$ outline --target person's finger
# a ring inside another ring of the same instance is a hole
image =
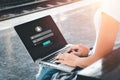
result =
[[[66,50],[66,53],[71,53],[71,52],[79,49],[78,46],[74,45],[75,46],[72,46]]]
[[[62,59],[63,55],[64,54],[59,53],[61,54],[58,54],[55,58],[55,60],[60,59]]]
[[[72,54],[80,56],[78,55],[81,55],[81,52],[72,52]]]
[[[54,61],[57,63],[62,63],[63,65],[64,61],[65,60],[59,59]]]
[[[72,51],[72,47],[68,48],[65,52],[66,53],[70,53]]]
[[[73,67],[75,67],[67,62],[68,61],[62,60],[56,60],[55,62],[58,63],[63,64]]]
[[[55,58],[55,60],[59,58],[60,56],[60,54],[58,54]]]

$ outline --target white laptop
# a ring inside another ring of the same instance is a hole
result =
[[[57,26],[50,15],[49,15],[26,23],[25,23],[14,27],[14,28],[20,38],[25,46],[27,50],[31,56],[34,61],[34,62],[38,62],[38,63],[50,66],[63,71],[70,72],[75,68],[66,65],[60,64],[56,64],[54,61],[55,56],[59,54],[60,53],[64,53],[65,49],[71,46],[72,45],[68,44],[67,43],[63,36],[59,30]]]

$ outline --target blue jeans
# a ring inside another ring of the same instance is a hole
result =
[[[50,80],[53,74],[59,71],[60,70],[55,69],[51,67],[46,66],[42,66],[42,69],[39,75],[36,80]]]

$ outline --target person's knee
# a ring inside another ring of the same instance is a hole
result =
[[[40,68],[41,68],[36,77],[36,80],[49,80],[52,76],[54,74],[57,72],[58,72],[58,70],[48,66],[43,66],[45,67],[41,66]]]

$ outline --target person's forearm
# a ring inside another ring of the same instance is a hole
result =
[[[94,53],[90,56],[88,57],[80,58],[76,60],[76,66],[83,67],[83,68],[89,66],[90,65],[96,61],[109,53],[112,49],[114,45],[115,40],[117,35],[119,24],[118,22],[109,16],[104,13],[102,13],[102,19],[101,17],[102,22],[101,20],[101,25],[98,37],[97,42]]]
[[[97,43],[94,54],[93,54],[96,58],[100,58],[104,56],[109,53],[112,49],[114,45],[114,44],[117,34],[119,26],[119,22],[118,22],[111,17],[104,13],[102,13],[102,19],[101,17],[102,22],[101,20],[101,25],[98,37]]]
[[[83,68],[84,68],[92,64],[93,63],[98,60],[98,59],[93,56],[88,56],[90,57],[77,58],[75,63],[77,68],[77,66]]]

